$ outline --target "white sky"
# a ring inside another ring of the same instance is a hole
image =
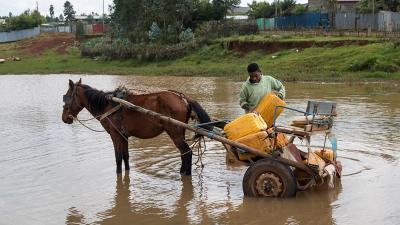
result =
[[[63,11],[63,5],[66,0],[0,0],[0,16],[7,16],[10,11],[14,15],[18,15],[27,9],[36,9],[36,2],[38,2],[39,10],[42,15],[49,15],[49,8],[52,3],[54,7],[55,16],[59,16]],[[94,12],[101,14],[102,10],[103,0],[69,0],[73,6],[78,15],[82,13],[88,14]],[[105,13],[108,14],[108,5],[112,4],[113,0],[104,0],[105,9]],[[247,3],[251,3],[253,0],[241,0],[241,6],[247,6]],[[297,0],[297,2],[303,3],[307,2],[307,0]],[[257,0],[257,2],[263,1],[265,0]],[[266,0],[271,2],[274,0]]]

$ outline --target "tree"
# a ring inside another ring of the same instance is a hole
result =
[[[64,17],[61,13],[59,17],[58,17],[60,22],[63,22],[64,21]]]
[[[385,8],[383,9],[394,12],[398,12],[400,9],[400,1],[398,0],[383,0],[383,5]]]
[[[250,4],[248,4],[248,5],[250,9],[247,15],[251,18],[271,18],[275,16],[276,10],[277,8],[278,16],[286,16],[303,13],[307,11],[307,8],[301,5],[296,5],[296,4],[295,0],[285,0],[278,2],[277,4],[275,0],[274,3],[270,4],[267,2],[258,2],[254,1]],[[275,5],[278,4],[277,6]]]
[[[74,19],[75,15],[76,12],[74,10],[72,4],[68,1],[67,0],[64,4],[64,12],[65,20],[66,22],[70,22]]]
[[[54,19],[54,8],[52,4],[51,4],[49,9],[51,21],[52,20]]]
[[[307,6],[301,5],[303,4],[296,4],[292,11],[293,16],[294,15],[298,15],[306,13],[308,10]]]
[[[30,12],[30,10],[27,10],[18,16],[13,16],[8,18],[8,29],[11,30],[16,30],[27,29],[31,28],[36,27],[44,22],[44,17],[40,15],[40,13],[36,10]]]
[[[228,11],[239,5],[241,1],[239,0],[213,0],[212,2],[214,9],[215,17],[216,15],[219,19],[220,20],[225,18]]]
[[[294,9],[296,4],[295,0],[282,0],[284,1],[280,2],[279,8],[280,8],[281,15],[286,16],[290,15],[292,14],[292,10]]]
[[[274,16],[275,12],[275,5],[271,4],[270,4],[267,2],[262,2],[256,3],[258,2],[254,1],[250,4],[248,4],[248,6],[250,9],[248,12],[249,19],[250,18],[254,18],[252,19],[261,18],[270,18]]]

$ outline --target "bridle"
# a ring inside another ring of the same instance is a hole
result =
[[[65,94],[64,96],[63,94],[63,102],[65,103],[64,108],[68,108],[66,109],[71,110],[73,102],[74,102],[77,90],[77,86],[78,85],[74,84],[72,94],[69,96]]]

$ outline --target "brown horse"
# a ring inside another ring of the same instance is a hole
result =
[[[112,92],[105,92],[97,90],[87,85],[82,84],[81,79],[75,84],[69,79],[69,88],[67,92],[63,97],[64,104],[62,117],[62,121],[70,125],[84,107],[96,118],[110,135],[113,142],[117,168],[117,173],[122,173],[122,159],[125,165],[125,170],[129,170],[129,166],[128,137],[132,136],[144,139],[152,138],[158,136],[164,131],[169,135],[176,147],[180,150],[182,163],[180,170],[181,175],[191,175],[192,157],[192,152],[185,140],[185,129],[172,124],[155,119],[136,111],[120,106],[116,103],[109,100],[111,96],[122,98],[134,104],[153,111],[186,123],[192,115],[196,119],[201,123],[209,122],[210,118],[199,103],[186,97],[180,93],[172,91],[164,91],[147,94],[136,95],[123,88],[118,88]]]

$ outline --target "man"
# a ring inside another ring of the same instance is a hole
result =
[[[257,105],[264,95],[270,92],[274,92],[279,98],[284,99],[285,97],[285,88],[282,83],[278,80],[270,76],[264,76],[261,71],[259,67],[256,63],[252,63],[248,65],[247,69],[249,76],[245,83],[242,86],[240,93],[240,106],[244,109],[246,113],[251,112]]]

